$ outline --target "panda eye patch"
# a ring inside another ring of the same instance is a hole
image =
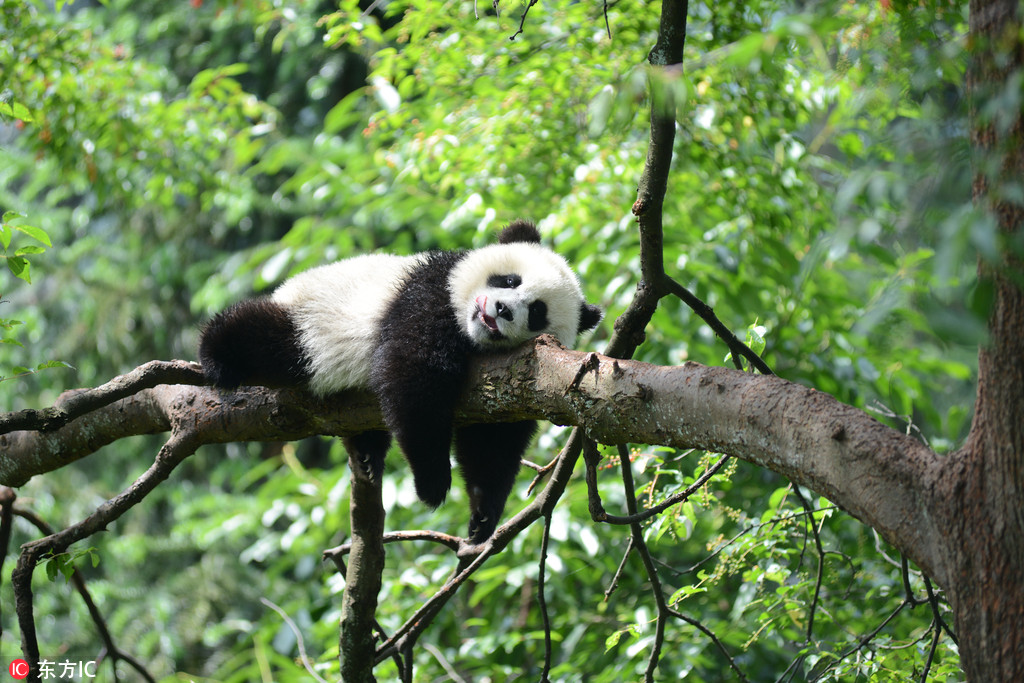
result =
[[[522,278],[518,275],[514,274],[496,274],[488,277],[487,282],[487,287],[513,289],[519,287],[522,282]]]
[[[541,300],[537,300],[529,304],[528,309],[528,329],[533,332],[537,332],[546,328],[548,324],[547,310],[547,306],[545,302]]]

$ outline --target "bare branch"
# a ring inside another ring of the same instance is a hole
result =
[[[385,545],[391,543],[422,540],[437,543],[445,546],[457,553],[465,544],[464,540],[459,537],[431,530],[406,530],[404,531],[390,532],[383,534],[383,541]],[[351,541],[324,551],[322,556],[326,559],[333,559],[337,556],[343,556],[351,552]]]
[[[547,554],[550,535],[551,517],[549,515],[544,517],[543,533],[540,551],[538,574],[538,600],[544,628],[544,663],[541,675],[541,682],[547,682],[551,666],[552,654],[551,626],[545,594],[546,566]]]
[[[704,486],[729,460],[729,455],[723,455],[714,463],[692,484],[684,490],[674,494],[658,505],[640,512],[632,513],[626,516],[620,516],[605,514],[601,521],[611,524],[618,524],[625,525],[640,522],[660,514],[670,507],[685,501],[695,492]]]
[[[741,357],[746,358],[754,368],[763,374],[774,374],[767,364],[745,344],[738,339],[732,331],[728,329],[714,313],[713,309],[686,288],[671,278],[665,277],[665,288],[688,306],[725,342],[736,361]]]
[[[644,538],[642,528],[637,521],[630,525],[632,546],[640,556],[647,574],[658,611],[654,639],[645,675],[645,680],[652,683],[664,641],[666,619],[670,616],[657,571]],[[625,445],[619,445],[620,466],[627,510],[631,516],[637,513],[636,495],[628,449]]]
[[[306,653],[304,640],[301,631],[291,617],[280,607],[265,597],[261,597],[260,602],[274,611],[278,614],[290,629],[295,636],[299,653],[299,659],[309,675],[315,680],[321,683],[326,683],[325,679],[318,675],[313,666],[312,662]]]
[[[518,30],[508,39],[513,42],[517,36],[524,32],[525,21],[530,9],[536,4],[538,0],[530,0],[523,12]],[[495,1],[495,9],[497,9],[497,4]]]
[[[201,385],[206,383],[199,365],[188,361],[151,361],[94,389],[65,392],[53,407],[41,410],[31,409],[0,415],[0,436],[16,430],[52,431],[85,414],[137,393],[141,390],[163,384],[180,384]]]

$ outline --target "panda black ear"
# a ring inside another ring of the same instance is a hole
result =
[[[603,313],[601,309],[595,305],[589,304],[584,302],[581,306],[579,327],[578,328],[578,334],[596,327],[603,317]]]
[[[541,236],[534,223],[524,219],[516,219],[507,225],[501,232],[498,237],[499,244],[505,244],[517,242],[541,243]]]

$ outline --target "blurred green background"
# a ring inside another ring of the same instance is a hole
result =
[[[645,63],[657,31],[660,3],[621,0],[604,6],[553,1],[533,6],[514,41],[525,5],[413,0],[352,1],[228,0],[44,3],[0,0],[0,200],[8,260],[29,270],[0,272],[0,410],[47,406],[67,388],[98,385],[150,359],[194,358],[198,329],[212,313],[310,266],[374,249],[402,252],[484,245],[509,219],[528,217],[579,272],[588,298],[607,308],[606,321],[580,345],[600,351],[637,285],[640,243],[630,211],[647,150],[650,89],[677,102],[678,131],[665,211],[665,261],[668,273],[708,302],[731,330],[763,347],[765,360],[782,377],[826,391],[945,451],[958,447],[968,430],[988,300],[975,266],[1000,250],[993,224],[972,209],[964,91],[966,6],[928,0],[905,7],[887,3],[690,2],[683,73],[651,73]],[[315,439],[295,444],[245,444],[203,448],[141,505],[79,550],[94,549],[78,563],[120,646],[162,680],[299,681],[297,636],[260,597],[288,612],[325,679],[336,678],[341,580],[319,554],[347,537],[348,474],[339,442]],[[807,516],[786,479],[734,461],[696,498],[651,521],[645,531],[674,607],[713,630],[751,680],[903,680],[922,676],[933,618],[927,606],[903,610],[858,650],[854,647],[899,608],[904,596],[898,553],[857,521],[805,490],[820,512]],[[552,680],[601,682],[643,678],[657,611],[639,561],[634,556],[610,598],[604,598],[630,534],[590,522],[581,471],[553,517],[546,592],[555,637]],[[444,611],[417,648],[417,680],[536,681],[543,663],[543,630],[536,599],[540,528],[533,528],[487,565]],[[145,470],[162,442],[157,436],[125,440],[19,489],[19,503],[59,527],[79,520]],[[51,659],[92,659],[102,647],[88,614],[64,580],[37,572],[36,605],[41,652]],[[444,581],[455,559],[431,545],[390,545],[379,619],[389,633]],[[666,300],[636,357],[657,364],[726,364],[726,349],[688,308]],[[400,454],[393,452],[385,482],[388,527],[462,531],[467,503],[458,485],[437,512],[417,503]],[[729,681],[733,675],[703,633],[677,622],[668,628],[658,678]],[[692,483],[711,457],[637,444],[632,463],[647,506]],[[9,577],[14,557],[4,564],[2,656],[21,652]],[[942,639],[928,680],[957,679],[957,648]],[[609,511],[624,510],[618,472],[602,470],[602,493]],[[540,436],[530,457],[543,464],[556,454],[564,434],[553,428]],[[819,562],[824,563],[811,640],[805,640]],[[522,474],[505,516],[525,498],[530,476]],[[37,535],[19,521],[13,547]],[[820,557],[808,530],[819,527],[826,554]],[[376,670],[382,681],[397,676],[390,661]],[[1013,108],[1012,92],[989,105]],[[922,597],[921,576],[911,571],[911,587]]]

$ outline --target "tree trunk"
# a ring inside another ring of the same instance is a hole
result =
[[[978,393],[971,433],[964,449],[947,460],[940,498],[946,500],[946,517],[939,526],[949,529],[948,591],[955,613],[963,668],[969,681],[1024,681],[1024,431],[1024,260],[1021,256],[1024,215],[1022,205],[1007,199],[1009,189],[1019,193],[1024,173],[1024,142],[1019,97],[1007,98],[1004,93],[1018,92],[1024,61],[1020,9],[1017,0],[971,0],[969,43],[973,54],[967,82],[971,106],[971,138],[975,161],[974,202],[996,218],[1004,250],[1002,263],[980,263],[979,276],[983,287],[991,285],[994,296],[989,323],[990,339],[979,355]],[[982,112],[977,104],[1004,101],[996,117]]]

